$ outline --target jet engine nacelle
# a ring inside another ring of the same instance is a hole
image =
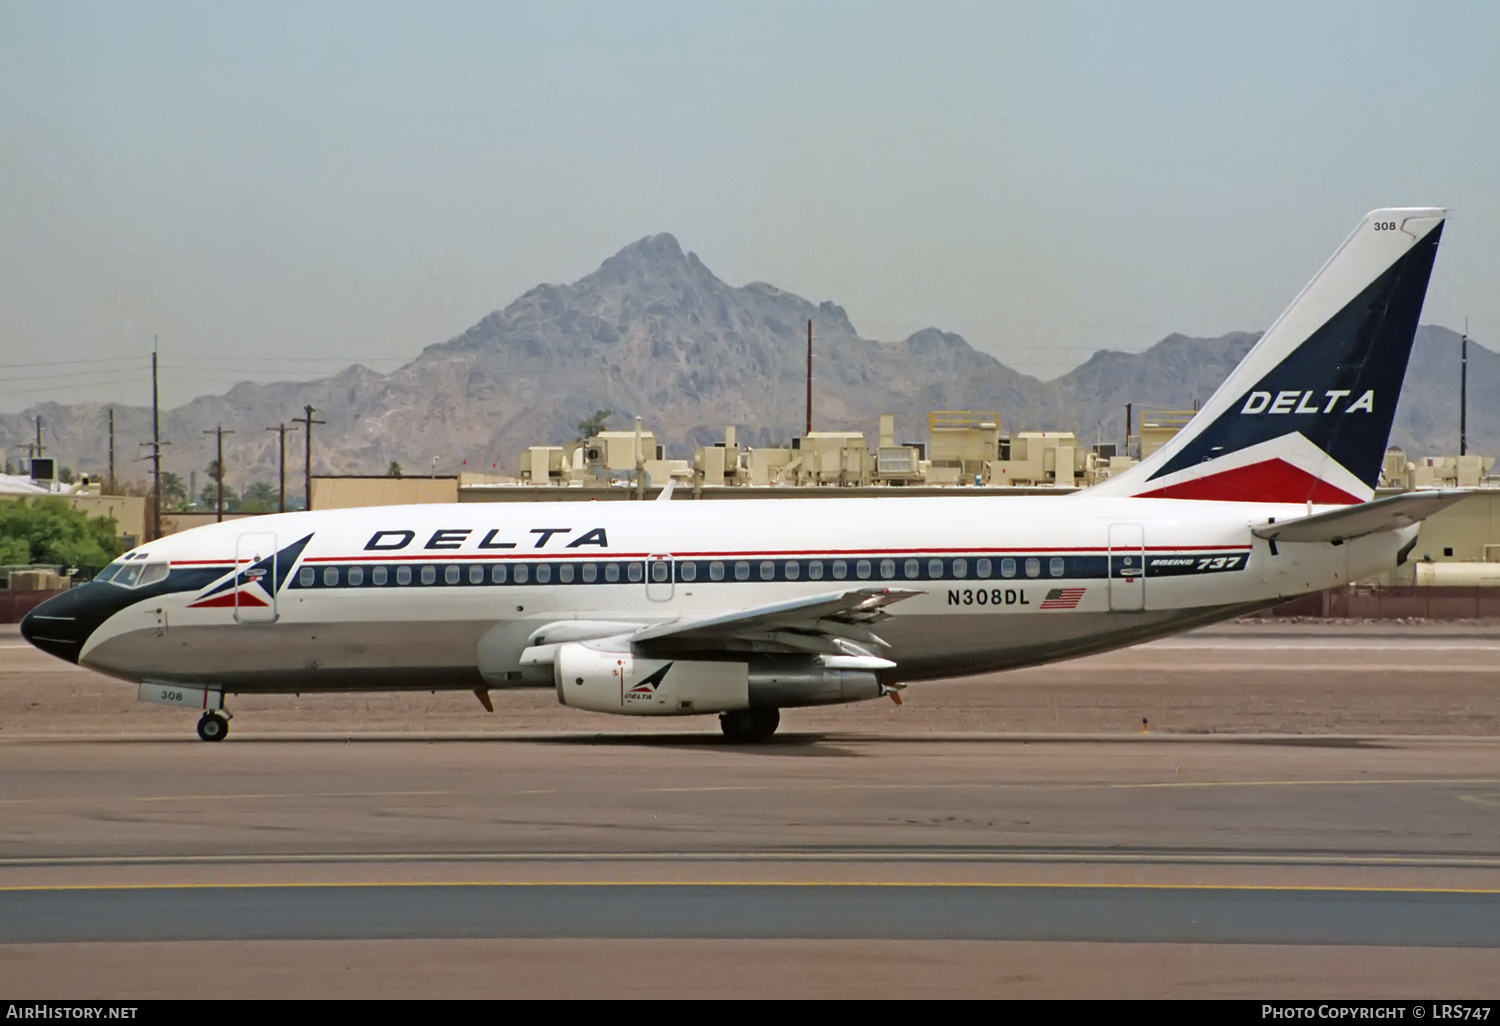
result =
[[[565,706],[603,712],[631,715],[676,715],[720,712],[749,708],[748,667],[746,663],[732,662],[640,658],[627,651],[606,651],[575,642],[559,645],[553,663],[558,700]]]
[[[551,656],[559,703],[571,707],[625,715],[681,715],[719,712],[756,707],[790,707],[849,703],[877,698],[887,692],[873,671],[875,664],[891,665],[884,660],[855,657],[760,657],[749,663],[718,661],[642,658],[617,645],[615,651],[582,643],[562,643]]]

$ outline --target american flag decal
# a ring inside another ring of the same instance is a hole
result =
[[[1078,588],[1069,588],[1053,589],[1049,591],[1039,607],[1043,610],[1060,609],[1075,609],[1087,589],[1079,586]]]

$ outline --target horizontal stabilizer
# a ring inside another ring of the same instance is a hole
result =
[[[1337,543],[1371,534],[1409,527],[1456,503],[1470,492],[1464,490],[1448,489],[1444,490],[1407,493],[1296,519],[1270,522],[1251,528],[1256,537],[1284,543],[1311,542]]]

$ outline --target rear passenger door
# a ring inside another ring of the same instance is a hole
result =
[[[647,598],[652,601],[663,602],[671,600],[674,593],[674,562],[671,554],[651,554],[646,558],[645,573],[645,585]]]

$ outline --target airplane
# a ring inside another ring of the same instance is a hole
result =
[[[717,715],[730,742],[763,742],[777,730],[781,709],[877,699],[922,681],[1000,671],[1097,653],[1196,628],[1394,568],[1409,558],[1421,520],[1463,497],[1456,490],[1373,497],[1446,214],[1436,207],[1371,211],[1178,436],[1133,467],[1092,487],[1062,496],[967,496],[832,499],[415,505],[286,513],[205,526],[137,546],[88,583],[42,603],[22,620],[21,634],[40,650],[137,685],[140,700],[199,709],[198,736],[219,742],[229,730],[226,696],[241,694],[467,689],[492,712],[491,689],[549,687],[565,707],[636,716]]]

